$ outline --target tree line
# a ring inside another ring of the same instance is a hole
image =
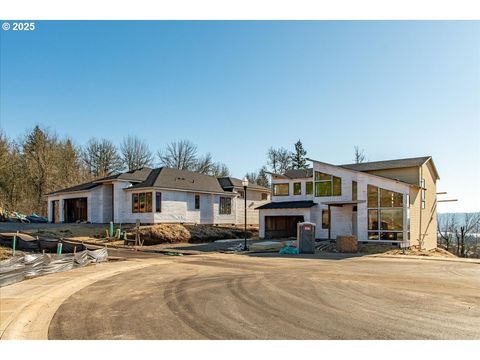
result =
[[[0,130],[0,207],[25,213],[46,214],[46,194],[58,190],[124,171],[129,171],[143,167],[164,166],[197,172],[217,177],[230,176],[230,171],[226,164],[214,160],[210,153],[200,154],[196,145],[188,140],[172,141],[154,154],[145,141],[136,136],[130,135],[124,138],[118,146],[109,139],[90,138],[84,146],[78,146],[69,138],[60,138],[56,133],[36,125],[32,130],[15,140],[9,138]],[[260,169],[245,174],[251,183],[269,187],[269,173],[282,173],[291,169],[307,169],[306,151],[299,139],[290,151],[283,147],[269,148],[266,154],[266,163]]]
[[[128,171],[147,166],[154,166],[156,158],[145,141],[133,135],[125,137],[119,146],[107,139],[92,138],[83,146],[76,146],[70,138],[62,138],[47,129],[36,126],[35,128],[16,140],[10,139],[0,129],[0,207],[29,214],[33,212],[45,215],[47,206],[45,196],[49,192],[83,183],[124,171]],[[194,171],[218,177],[231,175],[228,168],[224,163],[214,161],[211,153],[199,154],[197,146],[188,140],[172,141],[157,153],[158,165]]]

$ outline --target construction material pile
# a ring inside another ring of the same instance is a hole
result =
[[[20,257],[16,257],[6,260],[0,262],[0,287],[5,286],[31,278],[43,275],[70,270],[76,268],[85,266],[89,264],[107,261],[108,257],[108,253],[106,248],[102,248],[94,251],[86,250],[72,254],[30,254]]]
[[[338,252],[343,253],[356,253],[358,250],[358,244],[356,236],[337,236],[336,243],[336,247]]]
[[[60,242],[62,246],[62,253],[72,253],[76,251],[82,251],[86,249],[84,245],[59,239],[51,238],[44,238],[34,237],[27,234],[19,233],[5,232],[0,234],[0,245],[6,246],[20,250],[39,252],[57,252]]]
[[[7,211],[6,209],[0,208],[0,221],[7,222],[33,223],[47,223],[48,219],[45,217],[40,216],[34,213],[30,215],[26,215],[22,213],[14,211]]]
[[[283,248],[288,246],[292,246],[293,247],[295,243],[295,241],[266,241],[264,242],[260,242],[253,244],[252,243],[249,247],[250,252],[278,252]]]

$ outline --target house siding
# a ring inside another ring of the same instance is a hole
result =
[[[317,162],[313,162],[313,170],[337,176],[342,179],[341,187],[342,191],[340,196],[315,197],[315,187],[312,195],[305,195],[305,183],[308,181],[314,181],[314,177],[307,179],[286,179],[276,178],[272,179],[272,183],[289,183],[289,196],[272,196],[272,201],[276,202],[306,200],[313,200],[317,205],[308,210],[309,220],[305,217],[305,221],[310,221],[316,224],[316,237],[323,239],[328,238],[328,229],[322,229],[322,210],[327,210],[328,206],[323,202],[344,201],[352,201],[352,181],[357,181],[357,199],[359,202],[357,205],[357,235],[358,241],[368,241],[368,222],[367,189],[368,184],[403,194],[405,201],[410,191],[410,186],[404,183],[389,179],[371,175],[367,173],[351,171],[343,168],[327,164]],[[346,205],[342,207],[331,206],[331,229],[330,238],[335,238],[342,235],[351,235],[353,230],[353,224],[352,213],[353,205]],[[281,214],[278,210],[266,209],[268,210],[260,210],[260,236],[264,238],[264,217],[273,214]],[[307,212],[303,209],[284,209],[289,211],[283,215],[303,215]],[[293,183],[302,182],[302,195],[293,195]],[[407,235],[407,207],[405,203],[404,208],[404,239]]]

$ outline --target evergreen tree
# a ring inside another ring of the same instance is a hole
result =
[[[295,169],[303,169],[307,168],[306,154],[306,150],[303,148],[303,144],[299,139],[295,144],[295,150],[292,156],[292,168]]]

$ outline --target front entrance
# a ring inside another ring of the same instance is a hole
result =
[[[87,212],[87,198],[86,197],[82,198],[64,199],[64,223],[71,223],[79,221],[79,222],[88,221]]]
[[[276,238],[282,238],[297,237],[297,223],[304,222],[304,216],[265,216],[265,238],[269,239]]]

